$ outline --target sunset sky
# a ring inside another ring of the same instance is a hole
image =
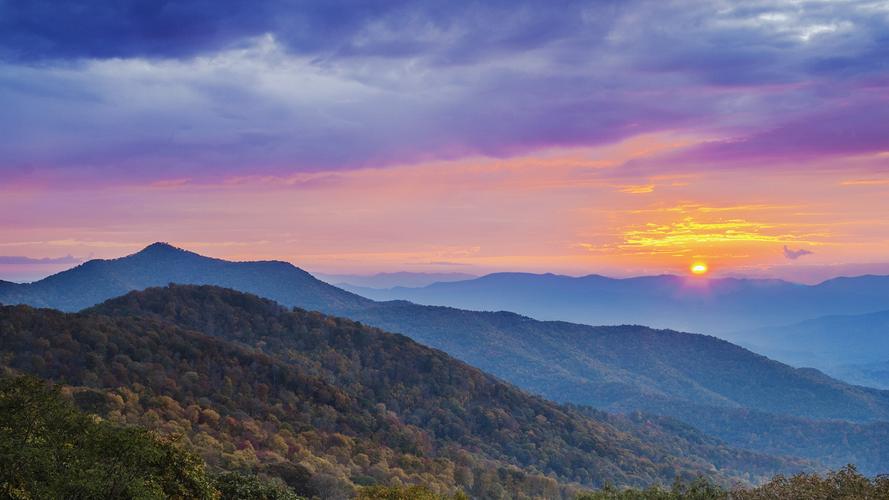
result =
[[[507,270],[620,276],[687,272],[692,262],[705,261],[714,275],[775,276],[811,283],[837,274],[889,273],[889,104],[889,3],[883,1],[668,2],[664,1],[542,2],[327,2],[325,8],[286,0],[145,2],[11,0],[0,6],[0,280],[29,281],[89,259],[123,256],[158,240],[224,259],[284,259],[311,271],[361,273],[402,270],[482,273]]]

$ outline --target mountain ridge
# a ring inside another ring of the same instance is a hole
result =
[[[843,379],[843,375],[856,377],[850,369],[883,363],[889,360],[889,309],[870,313],[850,315],[827,315],[791,324],[737,332],[735,336],[748,346],[794,366],[811,366]],[[889,385],[889,376],[873,380],[879,386]]]
[[[220,415],[211,419],[221,427],[200,427],[220,439],[237,426],[229,421],[251,419],[267,427],[279,420],[305,432],[342,433],[366,447],[372,439],[396,453],[420,459],[427,469],[440,459],[457,460],[460,454],[448,450],[456,446],[475,456],[475,474],[481,474],[478,460],[491,460],[496,467],[518,466],[525,474],[555,474],[564,482],[576,481],[589,486],[603,486],[606,479],[625,486],[670,482],[677,470],[688,478],[702,473],[726,483],[731,479],[753,480],[778,470],[805,470],[809,465],[729,448],[691,429],[670,430],[676,426],[660,419],[647,422],[565,407],[525,393],[443,353],[418,344],[408,338],[319,313],[286,309],[271,301],[248,294],[210,286],[173,285],[130,293],[77,314],[18,306],[0,307],[2,358],[9,368],[102,391],[137,391],[153,413],[169,408],[197,405]],[[268,449],[276,440],[252,438],[258,457],[277,460]],[[188,435],[195,444],[205,440],[196,430]],[[113,398],[93,405],[114,405]],[[754,476],[739,472],[746,467]]]
[[[453,272],[444,273],[399,271],[397,272],[386,272],[367,275],[353,274],[335,274],[316,272],[311,273],[316,278],[339,287],[343,289],[343,285],[357,287],[363,287],[377,289],[385,289],[398,286],[414,287],[427,285],[438,282],[465,280],[478,277],[477,275]]]
[[[234,262],[208,257],[161,242],[156,242],[133,254],[114,259],[94,259],[33,283],[20,285],[0,295],[0,303],[25,303],[36,306],[46,306],[70,312],[79,310],[133,290],[154,286],[162,286],[171,282],[184,283],[200,282],[204,276],[214,276],[216,285],[239,289],[263,287],[268,297],[283,303],[298,301],[316,309],[329,304],[343,302],[357,306],[369,300],[315,279],[308,272],[284,261],[254,261]],[[102,280],[106,289],[95,289],[93,285]],[[264,272],[260,281],[255,277]]]
[[[155,243],[136,253],[119,259],[90,261],[26,287],[16,302],[39,306],[50,305],[65,311],[73,304],[89,306],[133,290],[172,283],[214,285],[254,293],[283,304],[356,319],[391,331],[403,333],[432,347],[440,348],[487,371],[554,399],[604,407],[628,408],[631,401],[650,411],[652,402],[661,397],[726,407],[754,406],[766,411],[813,418],[842,418],[864,421],[889,418],[889,393],[844,386],[826,378],[815,379],[808,373],[794,370],[716,338],[634,326],[594,327],[559,321],[539,321],[508,312],[477,312],[437,306],[423,306],[401,301],[375,302],[322,282],[292,264],[276,261],[254,262],[232,262],[207,257],[163,243]],[[788,405],[787,394],[767,396],[770,376],[800,388],[798,394],[809,401],[800,414],[797,400]],[[683,360],[695,359],[705,352],[712,363],[724,356],[721,367],[745,366],[748,373],[731,378]],[[28,291],[53,292],[53,286],[61,290],[46,297],[28,297]],[[531,370],[517,371],[516,362],[538,367]],[[739,391],[740,383],[751,384],[752,392]],[[823,404],[840,396],[843,404]],[[808,386],[834,394],[829,398]],[[0,302],[9,302],[9,297],[0,296]],[[751,378],[751,373],[766,379]]]
[[[306,273],[287,272],[288,267],[270,267],[208,259],[213,265],[193,261],[196,257],[173,252],[198,272],[182,273],[176,265],[148,266],[150,280],[128,282],[146,288],[185,279],[192,284],[224,286],[273,299],[280,303],[344,317],[410,337],[531,392],[559,402],[593,406],[608,411],[641,411],[678,418],[738,447],[756,450],[765,441],[772,443],[770,450],[799,449],[800,433],[815,424],[806,419],[840,419],[849,439],[882,434],[882,430],[864,433],[862,423],[888,419],[889,392],[848,385],[812,371],[795,369],[714,337],[633,326],[597,327],[557,321],[541,321],[509,312],[477,312],[446,307],[417,305],[406,301],[376,302],[320,282]],[[807,459],[828,458],[832,467],[855,461],[856,450],[816,435],[805,435]],[[102,282],[106,275],[99,273],[78,277],[83,286],[94,288],[92,296],[107,295],[105,299],[117,296],[117,281]],[[742,417],[749,407],[768,414],[741,433],[714,424]],[[887,465],[878,443],[867,444],[870,462],[862,464],[863,470],[880,472]],[[129,270],[132,277],[145,278],[147,269]],[[115,263],[129,266],[133,261],[124,259]],[[2,296],[0,302],[8,303],[8,296]]]
[[[564,320],[586,324],[607,325],[639,323],[658,328],[715,334],[736,341],[730,335],[737,331],[796,322],[827,314],[861,314],[889,309],[889,276],[868,275],[830,279],[814,286],[772,279],[684,277],[673,275],[661,275],[624,278],[610,278],[595,274],[577,277],[552,274],[516,273],[493,273],[476,279],[434,284],[423,287],[398,287],[385,290],[346,288],[376,300],[405,300],[424,305],[439,305],[479,311],[508,310],[542,320]]]

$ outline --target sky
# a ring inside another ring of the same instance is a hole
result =
[[[90,258],[119,257],[159,240],[224,259],[283,259],[317,273],[366,273],[396,270],[481,273],[507,270],[620,276],[686,272],[693,263],[705,261],[714,275],[778,277],[813,283],[839,274],[889,273],[889,4],[885,1],[488,1],[371,2],[274,0],[88,1],[0,0],[0,275],[0,279],[28,282]]]

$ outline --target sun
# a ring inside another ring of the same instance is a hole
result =
[[[690,269],[693,274],[698,275],[705,275],[708,271],[708,267],[706,263],[700,262],[696,262],[691,265]]]

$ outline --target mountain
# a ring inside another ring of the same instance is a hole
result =
[[[508,310],[543,320],[561,320],[600,325],[643,324],[654,327],[724,335],[740,330],[791,323],[829,314],[857,314],[889,309],[889,276],[865,276],[833,279],[816,285],[802,285],[779,280],[757,279],[682,277],[670,275],[617,279],[596,275],[573,277],[549,274],[497,273],[471,280],[434,284],[418,288],[398,287],[386,290],[360,290],[365,296],[378,300],[408,300],[418,304],[447,306],[473,310]]]
[[[881,370],[879,365],[889,362],[889,310],[869,314],[825,316],[789,325],[762,328],[740,332],[733,335],[753,348],[776,359],[798,366],[811,366],[838,376],[844,374],[848,376],[857,371],[871,372],[877,375]],[[889,378],[883,378],[883,384],[889,382]],[[865,365],[872,365],[869,370]]]
[[[806,469],[807,464],[732,449],[677,422],[640,416],[629,418],[561,406],[525,393],[439,351],[419,345],[408,338],[322,314],[284,308],[258,297],[216,287],[172,286],[131,293],[75,315],[14,305],[0,308],[0,356],[4,368],[70,385],[75,402],[115,422],[141,425],[170,434],[184,434],[210,464],[225,469],[271,467],[289,459],[317,476],[313,487],[328,488],[331,497],[358,484],[391,481],[393,477],[446,489],[458,486],[480,498],[523,495],[549,497],[570,496],[578,490],[570,482],[589,486],[667,484],[679,475],[690,478],[702,473],[725,484],[733,480],[755,481],[777,471]]]
[[[174,283],[210,284],[245,291],[261,291],[260,295],[285,304],[299,304],[307,309],[320,310],[331,307],[358,307],[370,301],[318,280],[306,272],[288,263],[278,261],[234,262],[206,257],[162,243],[154,243],[139,252],[122,258],[106,260],[91,260],[75,267],[33,283],[0,288],[0,304],[27,304],[37,307],[49,307],[65,311],[77,311],[131,291]]]
[[[561,322],[541,322],[511,313],[487,313],[393,302],[350,312],[350,317],[388,330],[408,334],[417,341],[445,351],[488,372],[554,400],[586,404],[612,410],[640,409],[662,414],[678,402],[735,408],[752,408],[772,413],[811,418],[863,421],[889,420],[889,393],[844,384],[814,370],[795,369],[714,337],[637,326],[597,327]]]
[[[830,369],[831,374],[840,379],[854,384],[886,390],[889,390],[889,361],[858,364],[850,364],[835,366]]]
[[[253,293],[287,305],[348,317],[391,331],[402,333],[520,386],[557,400],[606,408],[655,410],[678,401],[726,407],[748,407],[767,412],[812,418],[837,418],[861,421],[889,419],[889,393],[848,386],[811,371],[796,370],[716,338],[634,326],[596,327],[556,321],[541,322],[512,313],[475,312],[444,307],[420,306],[406,302],[374,302],[321,282],[295,266],[280,262],[231,262],[202,256],[158,242],[133,255],[119,259],[91,261],[32,284],[17,287],[18,298],[1,297],[0,302],[47,306],[65,310],[84,307],[130,291],[171,283],[215,285]]]
[[[13,292],[13,291],[25,286],[18,283],[11,282],[2,280],[0,280],[0,294],[8,294]]]
[[[360,294],[356,289],[385,289],[395,287],[419,287],[441,282],[461,281],[476,278],[476,275],[455,272],[447,273],[392,272],[394,273],[380,273],[369,275],[339,274],[312,273],[317,279]]]
[[[803,449],[805,458],[823,461],[830,466],[843,466],[861,456],[871,457],[861,470],[880,472],[889,468],[889,453],[882,453],[882,441],[870,439],[882,430],[864,426],[889,419],[889,392],[853,386],[833,379],[815,370],[793,368],[714,337],[634,326],[597,327],[554,321],[539,321],[513,313],[476,312],[445,307],[421,306],[404,301],[374,302],[319,281],[290,264],[234,262],[211,259],[164,245],[153,245],[144,251],[122,259],[90,262],[31,285],[23,285],[18,298],[27,296],[32,304],[62,308],[74,302],[87,303],[85,296],[109,298],[119,293],[120,282],[109,277],[129,276],[126,286],[136,289],[173,282],[227,286],[279,301],[282,305],[314,309],[405,335],[529,391],[558,402],[592,406],[607,411],[640,411],[677,418],[737,447],[780,453]],[[844,434],[861,446],[837,444],[832,437],[808,432],[822,419],[843,420]],[[78,295],[78,286],[88,291]],[[11,303],[7,295],[0,302]]]

